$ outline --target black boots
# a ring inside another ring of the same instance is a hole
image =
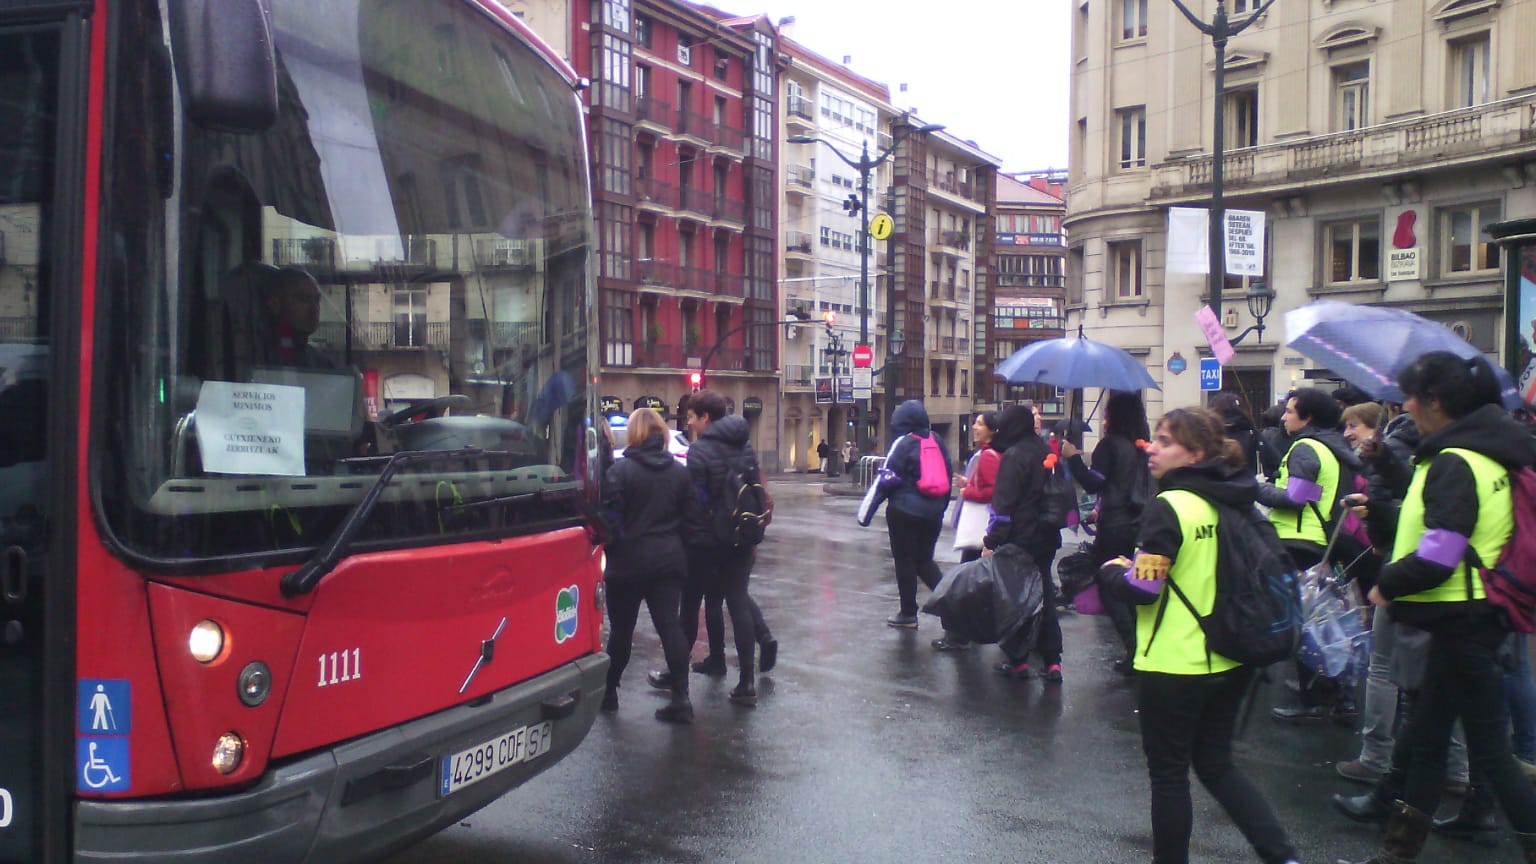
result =
[[[1393,806],[1381,847],[1374,856],[1358,864],[1414,864],[1427,839],[1432,823],[1431,816],[1399,802]]]
[[[670,703],[654,712],[656,718],[664,722],[684,724],[691,723],[693,716],[693,709],[686,689],[672,688]]]
[[[1434,820],[1433,827],[1435,832],[1457,839],[1489,847],[1498,846],[1499,827],[1495,812],[1495,801],[1491,789],[1485,784],[1475,784],[1470,786],[1457,815],[1451,818]]]

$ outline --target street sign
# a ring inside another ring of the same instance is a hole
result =
[[[873,357],[873,351],[871,346],[864,344],[859,344],[854,347],[852,353],[852,363],[855,368],[867,368],[872,365]]]
[[[1203,357],[1200,361],[1200,391],[1220,391],[1222,384],[1222,363],[1214,357]]]
[[[872,399],[872,388],[873,370],[866,367],[852,369],[853,393],[854,401]]]
[[[854,401],[853,380],[850,376],[838,376],[836,380],[836,403],[851,403]]]
[[[891,235],[894,225],[892,218],[886,214],[882,213],[874,216],[869,223],[869,232],[870,236],[877,240],[885,240]]]

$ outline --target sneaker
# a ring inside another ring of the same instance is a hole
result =
[[[895,628],[908,629],[916,629],[918,626],[918,620],[916,614],[898,614],[886,619],[887,626]]]
[[[729,701],[735,704],[747,707],[754,707],[757,703],[757,696],[754,685],[750,684],[740,684],[731,691],[728,697]]]
[[[672,688],[672,681],[670,672],[663,670],[655,670],[647,673],[647,682],[655,689],[670,691]]]
[[[759,672],[766,673],[772,670],[776,664],[778,645],[777,639],[769,639],[761,642],[758,661]],[[724,664],[723,659],[720,663],[720,674],[724,674]]]
[[[1288,721],[1299,721],[1322,720],[1329,716],[1329,710],[1322,706],[1278,706],[1271,709],[1272,717],[1277,720]]]
[[[1042,676],[1043,680],[1049,683],[1060,683],[1064,680],[1060,664],[1049,664],[1046,668]]]
[[[716,655],[709,655],[703,660],[692,663],[692,669],[693,673],[707,675],[713,677],[724,677],[727,673],[726,661],[723,657]]]
[[[1012,661],[1004,660],[994,665],[994,670],[1000,674],[1018,680],[1024,680],[1030,678],[1030,670],[1028,662],[1013,663]]]
[[[946,636],[941,638],[932,640],[931,645],[935,650],[959,652],[968,651],[972,646],[971,642]]]
[[[1358,760],[1336,763],[1336,772],[1345,779],[1369,785],[1374,785],[1379,782],[1384,773],[1368,767]]]
[[[607,713],[615,713],[618,709],[618,702],[617,689],[613,687],[607,687],[602,698],[600,705],[600,711]]]

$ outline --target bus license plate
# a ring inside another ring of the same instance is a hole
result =
[[[444,758],[442,762],[440,795],[446,796],[520,763],[534,760],[548,753],[552,746],[552,724],[547,721],[531,726],[521,727]]]

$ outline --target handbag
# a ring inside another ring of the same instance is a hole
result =
[[[956,523],[954,549],[981,549],[989,525],[991,513],[990,505],[980,502],[961,500],[960,504],[958,518]]]

